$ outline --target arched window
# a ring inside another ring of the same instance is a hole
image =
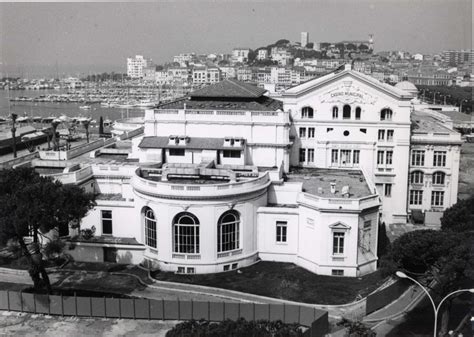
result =
[[[356,107],[355,114],[355,118],[356,120],[360,120],[361,118],[361,109],[360,107]]]
[[[174,245],[173,250],[175,253],[179,253],[198,254],[200,250],[199,223],[198,218],[194,215],[188,212],[183,212],[176,215],[173,220]]]
[[[152,209],[148,207],[147,206],[144,210],[145,230],[145,241],[146,245],[150,247],[157,248],[157,238],[156,219],[154,213]]]
[[[332,109],[332,115],[333,119],[338,119],[338,107],[336,106],[335,105]]]
[[[240,216],[238,212],[231,210],[233,211],[228,211],[221,215],[218,221],[218,236],[217,238],[218,246],[217,248],[218,252],[224,252],[234,250],[240,248]]]
[[[424,179],[424,173],[421,171],[415,171],[410,174],[410,182],[414,184],[422,184]]]
[[[435,172],[432,177],[432,181],[433,185],[444,185],[445,183],[445,173],[443,172],[438,172],[440,171],[436,172]]]
[[[392,110],[388,108],[385,108],[381,110],[380,116],[380,120],[382,121],[384,120],[391,121],[393,116],[393,112]]]
[[[347,105],[347,104],[343,106],[343,119],[350,119],[351,117],[351,109],[350,105]]]
[[[303,107],[301,111],[301,118],[313,118],[314,116],[314,112],[313,108],[309,107]]]

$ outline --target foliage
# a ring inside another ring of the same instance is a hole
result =
[[[95,74],[89,75],[81,79],[83,81],[99,82],[112,81],[120,81],[123,79],[122,78],[126,77],[126,74],[112,72],[108,73],[105,72],[100,74]]]
[[[441,219],[441,227],[443,231],[449,230],[459,232],[474,231],[474,195],[473,195],[467,199],[463,200],[459,200],[456,204],[445,210],[442,218]]]
[[[446,96],[446,103],[452,105],[459,106],[462,101],[462,111],[468,114],[472,112],[473,101],[472,92],[472,87],[445,86],[429,86],[417,85],[420,95],[424,94],[425,100],[432,101],[434,97],[434,93],[436,92],[436,100],[439,104],[442,100],[444,104],[444,96]]]
[[[102,136],[104,133],[104,125],[103,118],[104,117],[100,116],[99,123],[99,136]]]
[[[352,337],[375,337],[376,333],[359,321],[352,321],[348,319],[344,318],[343,317],[341,321],[337,323],[338,326],[342,326],[348,329],[349,336]]]
[[[219,337],[223,336],[232,337],[247,337],[251,336],[266,337],[284,337],[303,336],[301,328],[296,324],[286,324],[281,321],[268,321],[264,320],[254,321],[248,321],[241,318],[237,321],[227,320],[217,323],[212,323],[206,320],[192,320],[184,322],[178,324],[172,329],[166,333],[166,337],[198,336],[203,337]]]
[[[88,240],[90,239],[94,236],[96,231],[96,227],[94,226],[92,226],[89,230],[88,228],[80,230],[80,234],[81,238],[86,239],[84,240]]]
[[[314,43],[312,42],[310,42],[306,44],[306,48],[311,49],[315,48],[314,47]]]
[[[386,226],[384,222],[380,223],[379,224],[378,237],[377,256],[380,258],[386,255],[389,251],[391,246],[390,241],[387,235],[386,230]]]
[[[31,168],[19,168],[0,171],[0,242],[7,242],[11,239],[16,239],[21,247],[23,254],[29,262],[31,275],[36,289],[40,289],[43,284],[51,291],[48,277],[44,268],[44,264],[38,247],[27,247],[24,237],[32,234],[34,243],[38,242],[39,232],[46,233],[55,227],[62,233],[70,221],[80,219],[94,206],[93,196],[85,193],[82,189],[76,186],[64,185],[47,177],[42,177]]]
[[[43,251],[44,255],[49,259],[51,259],[59,257],[63,252],[65,246],[65,242],[59,239],[50,241],[44,246]]]

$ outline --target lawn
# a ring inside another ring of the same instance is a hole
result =
[[[168,272],[155,272],[151,274],[157,280],[187,283],[222,288],[293,301],[322,304],[342,304],[352,302],[358,298],[366,296],[384,282],[380,272],[376,272],[360,278],[336,277],[317,275],[310,272],[293,264],[276,262],[260,262],[251,266],[234,271],[215,274],[193,275],[181,275]]]
[[[466,199],[469,195],[473,193],[474,189],[474,143],[463,143],[461,149],[460,165],[459,180],[459,193],[458,195],[459,199]]]

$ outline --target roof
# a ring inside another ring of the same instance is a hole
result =
[[[383,83],[372,77],[351,69],[351,65],[346,64],[344,70],[340,71],[337,70],[321,77],[316,78],[290,88],[283,93],[283,96],[291,96],[301,94],[311,89],[323,86],[330,82],[335,81],[344,77],[349,76],[375,87],[380,90],[387,92],[387,93],[400,99],[403,98],[412,99],[412,94],[388,84]]]
[[[412,129],[412,134],[421,133],[433,133],[454,134],[458,134],[457,132],[443,125],[443,123],[426,113],[418,111],[414,111],[411,113]]]
[[[195,91],[190,94],[191,97],[220,98],[257,98],[262,96],[266,91],[266,90],[247,83],[245,83],[232,79],[228,79],[205,87],[201,89]]]
[[[349,186],[349,198],[353,199],[372,195],[363,173],[359,170],[330,169],[314,168],[293,168],[287,175],[287,181],[292,182],[303,182],[303,190],[311,194],[325,198],[343,198],[342,193],[342,188],[345,186]],[[333,195],[331,191],[331,183],[336,183],[336,191]]]
[[[138,146],[141,148],[176,148],[199,149],[218,149],[241,150],[243,146],[224,146],[224,138],[215,138],[193,137],[189,137],[189,142],[185,145],[181,145],[169,144],[169,137],[162,137],[153,136],[149,137],[144,137]]]
[[[256,111],[272,111],[283,110],[283,102],[277,100],[266,96],[262,96],[256,100],[250,100],[252,101],[235,99],[223,100],[211,100],[213,98],[196,100],[186,98],[182,98],[175,101],[161,104],[156,109],[185,109],[222,110],[233,110]]]
[[[398,82],[395,86],[396,88],[407,91],[413,91],[417,92],[418,90],[416,86],[412,83],[408,81],[400,81],[402,82]]]
[[[474,123],[474,117],[473,115],[469,115],[458,111],[435,111],[449,117],[456,123]]]

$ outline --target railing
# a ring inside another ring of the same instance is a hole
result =
[[[35,153],[28,154],[24,156],[14,159],[0,163],[0,169],[5,169],[10,168],[14,166],[25,162],[30,161],[35,158],[37,158],[39,157],[39,153],[37,152],[33,152]]]
[[[345,209],[350,209],[357,210],[378,205],[380,202],[377,194],[373,194],[362,198],[353,199],[343,198],[318,197],[308,193],[300,193],[297,202],[315,206],[319,208],[338,209],[342,207]]]
[[[82,181],[91,177],[93,174],[92,167],[88,166],[75,171],[74,171],[66,173],[61,173],[49,175],[47,176],[51,177],[64,184],[74,184],[78,182]]]
[[[153,117],[150,113],[145,120],[150,121],[154,119],[159,120],[170,118],[184,120],[188,118],[192,120],[208,119],[211,116],[215,116],[216,119],[224,121],[239,118],[239,121],[267,122],[269,117],[275,117],[271,120],[275,122],[288,123],[289,119],[288,113],[281,111],[257,111],[235,110],[218,110],[196,109],[157,109],[152,111],[154,112]],[[176,116],[171,116],[167,117],[166,115],[178,115]]]
[[[252,192],[267,187],[270,183],[269,175],[267,171],[260,177],[239,182],[220,184],[204,184],[200,185],[196,184],[174,184],[167,182],[157,182],[143,178],[139,175],[140,169],[137,169],[132,180],[132,184],[137,191],[152,194],[166,196],[193,197],[213,197],[239,194]],[[182,191],[188,192],[183,195]]]
[[[0,290],[0,310],[23,312],[51,315],[60,315],[105,318],[161,320],[196,320],[205,319],[211,321],[237,320],[241,318],[248,320],[280,320],[287,324],[296,323],[302,326],[309,327],[304,336],[313,337],[323,337],[328,331],[328,312],[314,308],[308,305],[271,304],[199,301],[175,299],[171,300],[139,298],[124,298],[77,296],[47,295],[4,290]]]
[[[178,259],[195,260],[199,260],[201,259],[201,255],[199,254],[189,254],[177,253],[173,253],[172,256],[173,259]]]
[[[217,258],[221,258],[225,257],[234,256],[242,254],[242,249],[238,249],[233,251],[222,252],[217,254]]]

